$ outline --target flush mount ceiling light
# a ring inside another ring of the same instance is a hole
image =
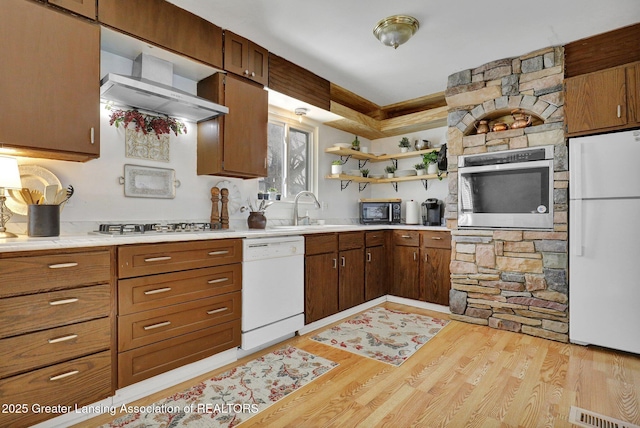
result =
[[[377,23],[373,31],[374,35],[386,46],[392,46],[395,50],[400,45],[408,41],[415,33],[419,28],[419,24],[418,20],[410,16],[404,15],[395,15],[383,19]]]
[[[299,121],[301,124],[302,120],[302,117],[306,115],[308,113],[309,109],[305,108],[297,108],[294,110],[295,114],[299,117]]]

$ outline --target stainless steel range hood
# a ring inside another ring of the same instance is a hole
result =
[[[151,112],[155,112],[197,122],[213,118],[229,112],[227,107],[175,88],[170,85],[172,74],[172,64],[142,53],[134,62],[133,76],[126,76],[121,74],[109,73],[101,81],[101,98],[117,103]]]

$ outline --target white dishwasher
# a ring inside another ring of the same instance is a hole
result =
[[[243,240],[242,287],[242,350],[248,350],[286,336],[290,336],[304,326],[304,238],[300,236],[283,236],[266,238],[249,238]]]

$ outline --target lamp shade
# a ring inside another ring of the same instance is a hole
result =
[[[378,22],[373,31],[374,34],[384,45],[396,48],[400,45],[408,41],[415,33],[419,27],[419,23],[414,17],[403,15],[395,15],[386,18]]]
[[[18,166],[17,159],[8,157],[0,157],[0,188],[21,189],[22,185],[19,171]]]

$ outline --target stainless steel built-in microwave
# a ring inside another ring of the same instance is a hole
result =
[[[360,202],[360,224],[393,224],[401,222],[401,199],[362,199]]]
[[[462,156],[458,160],[458,227],[466,228],[553,229],[554,146],[542,146],[530,148]]]

